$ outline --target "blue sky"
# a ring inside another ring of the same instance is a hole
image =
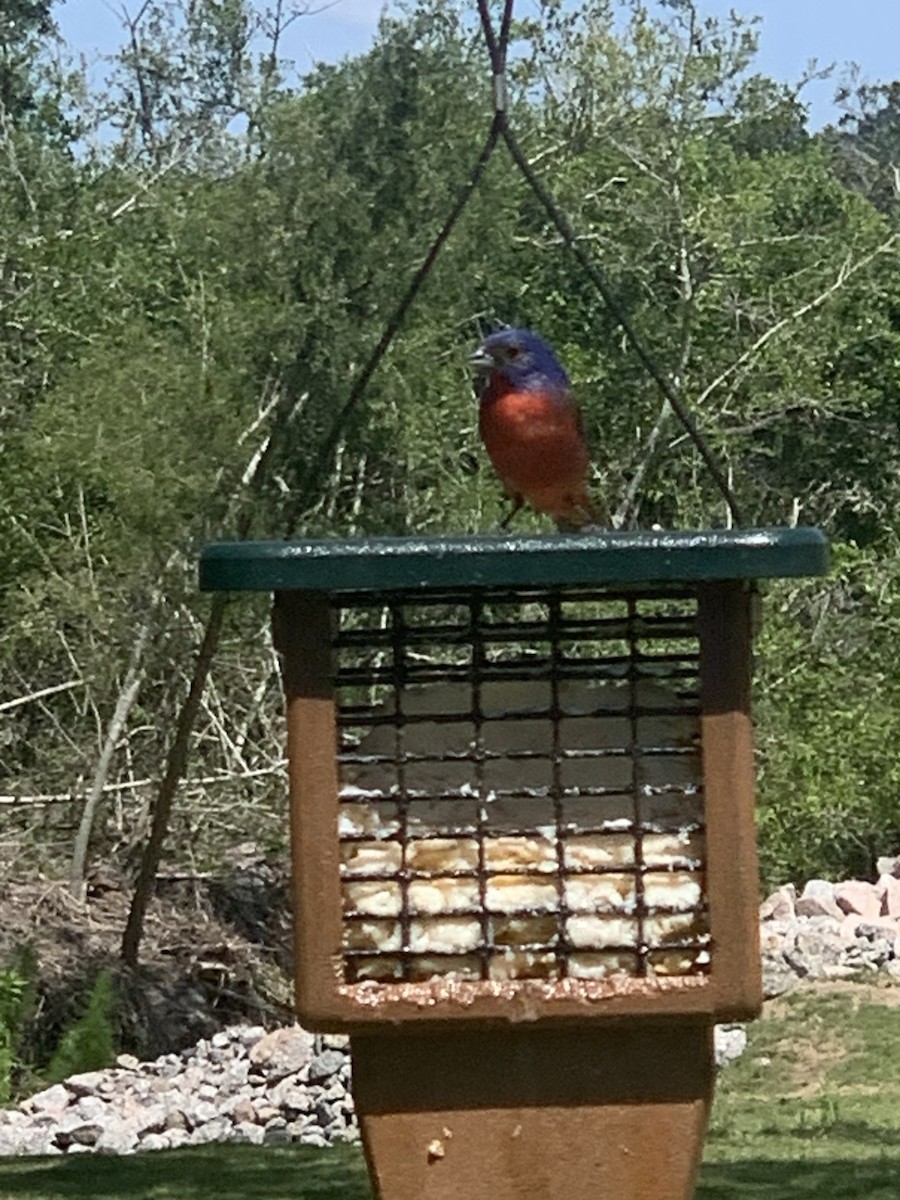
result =
[[[840,70],[850,63],[856,63],[868,81],[900,79],[900,0],[700,0],[703,12],[713,15],[726,15],[730,9],[763,17],[758,68],[776,78],[794,82],[803,74],[810,59],[817,59],[821,67],[836,62]],[[284,56],[295,63],[299,75],[307,72],[316,60],[332,61],[365,50],[373,39],[378,18],[385,4],[380,0],[311,0],[310,9],[322,8],[295,21],[284,44]],[[86,53],[112,51],[118,39],[120,3],[107,0],[66,0],[55,9],[63,36],[75,48]],[[804,96],[810,107],[813,126],[819,126],[836,116],[831,101],[836,84],[830,81],[812,83]],[[519,0],[516,10],[519,15],[528,15],[535,7],[531,0]],[[139,0],[124,0],[129,11],[137,10]]]

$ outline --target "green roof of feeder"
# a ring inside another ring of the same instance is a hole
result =
[[[205,548],[200,559],[200,589],[207,591],[262,591],[307,590],[333,592],[451,587],[576,586],[640,583],[666,583],[826,575],[830,549],[823,533],[814,527],[702,531],[588,532],[576,534],[530,535],[495,534],[220,543]]]

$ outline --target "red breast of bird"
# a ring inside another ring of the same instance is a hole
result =
[[[523,502],[565,524],[579,526],[598,518],[587,488],[590,457],[579,409],[573,397],[568,377],[548,344],[532,331],[507,328],[489,336],[470,360],[481,377],[479,427],[485,448],[508,496],[519,506]]]

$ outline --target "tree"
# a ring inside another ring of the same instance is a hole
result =
[[[600,487],[624,526],[723,524],[722,500],[604,304],[506,155],[498,151],[390,350],[347,420],[335,430],[355,378],[468,174],[492,116],[486,56],[468,5],[424,0],[383,23],[372,51],[289,84],[281,79],[277,48],[285,7],[151,2],[129,19],[107,93],[91,95],[32,55],[29,80],[38,109],[23,109],[0,178],[0,215],[13,234],[3,251],[0,506],[8,536],[0,562],[0,711],[6,719],[0,762],[26,864],[59,865],[80,823],[73,873],[77,889],[99,852],[152,887],[161,853],[207,867],[243,835],[279,844],[284,835],[279,686],[264,601],[215,610],[195,592],[194,565],[199,546],[217,538],[492,529],[503,507],[478,441],[465,353],[494,319],[534,326],[554,341],[574,378],[594,438]],[[656,8],[592,0],[578,9],[551,3],[515,28],[510,115],[527,155],[614,286],[639,334],[697,415],[753,521],[816,520],[860,557],[857,574],[893,590],[897,513],[896,249],[890,215],[848,184],[828,139],[809,136],[798,94],[755,73],[755,24],[707,19],[687,0]],[[853,697],[852,660],[829,644],[844,628],[829,620],[816,647],[795,633],[831,592],[813,585],[783,602],[762,645],[765,831],[780,871],[792,871],[773,812],[803,773],[804,722],[784,689],[800,678],[809,711],[829,689]],[[887,651],[890,608],[860,603],[852,618],[866,628],[869,668]],[[883,809],[890,787],[876,778],[854,826]],[[106,120],[109,140],[74,139],[94,121]],[[878,693],[889,726],[895,699],[887,686]],[[35,116],[51,93],[66,103]],[[824,773],[831,813],[840,797]],[[783,683],[780,657],[798,667]],[[158,833],[145,851],[154,806]]]
[[[838,100],[846,106],[837,126],[826,130],[822,139],[832,148],[836,170],[847,185],[868,198],[884,213],[896,213],[900,190],[900,80],[889,83],[845,85],[838,92]]]

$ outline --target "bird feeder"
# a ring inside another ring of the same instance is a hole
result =
[[[350,1034],[355,1101],[374,1190],[379,1200],[685,1200],[693,1194],[713,1088],[713,1025],[756,1017],[762,1005],[750,705],[751,650],[760,578],[824,574],[828,545],[818,530],[797,528],[695,533],[600,533],[221,544],[205,550],[200,568],[203,589],[274,592],[274,629],[287,699],[297,1014],[307,1029]]]

